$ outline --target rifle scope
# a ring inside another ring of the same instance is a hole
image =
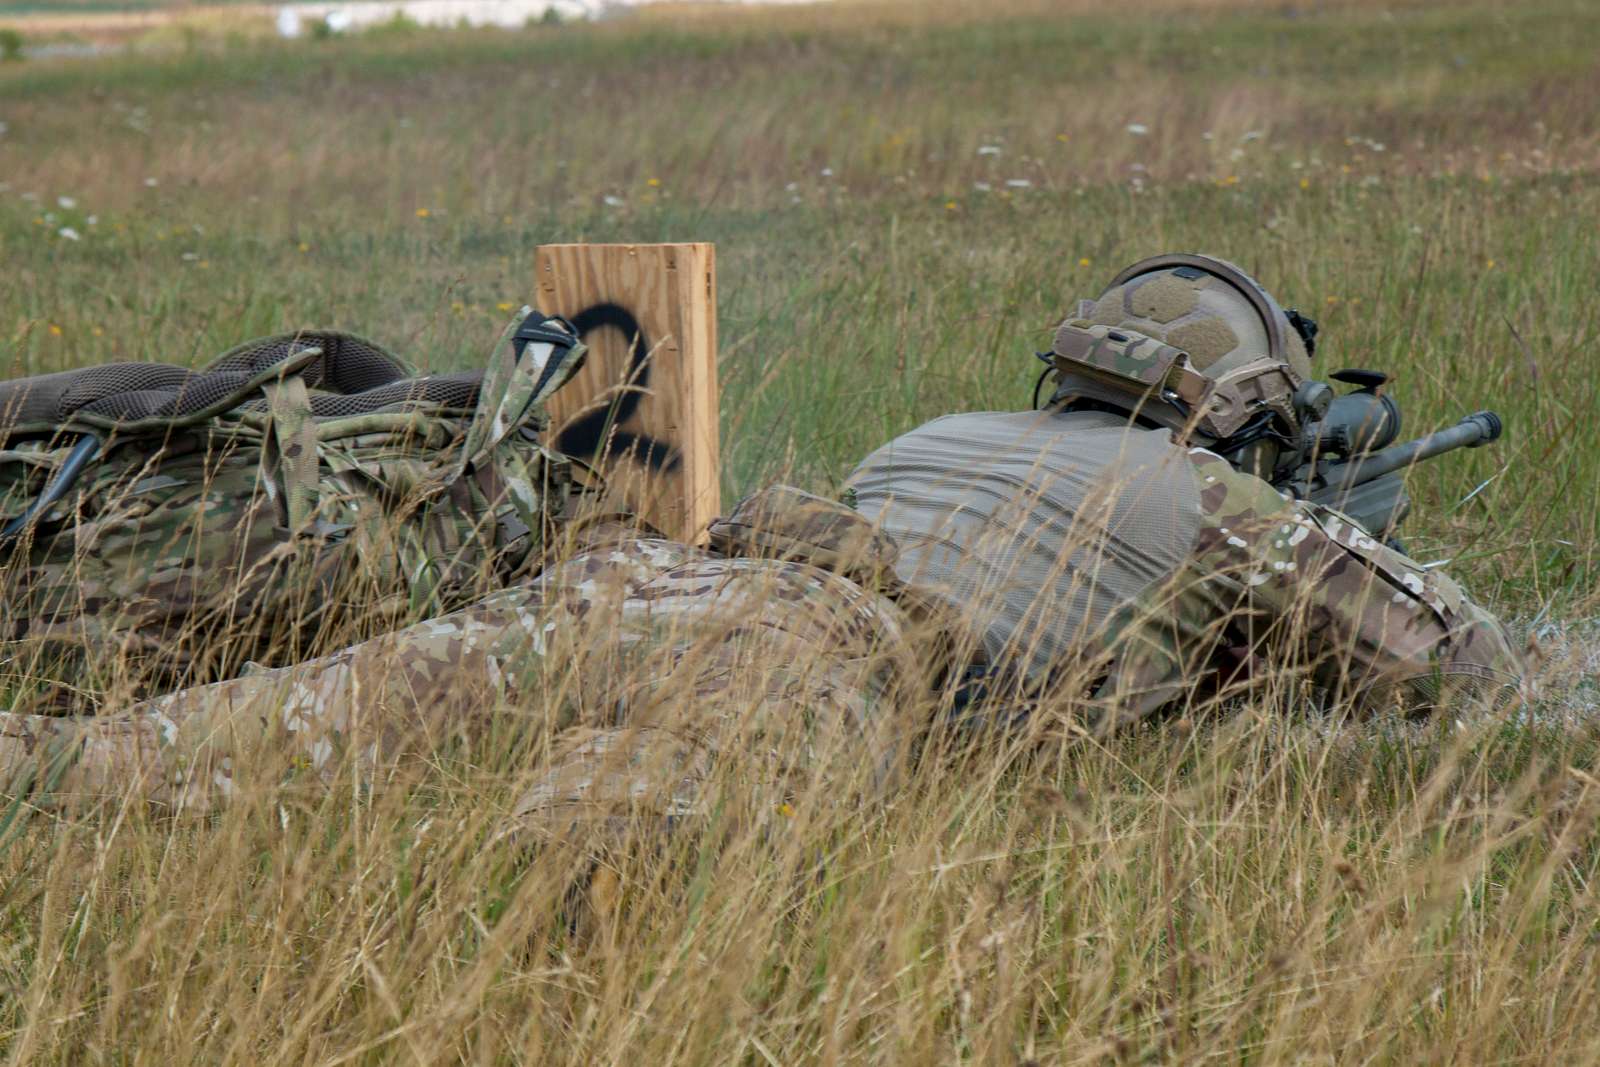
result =
[[[1335,397],[1316,430],[1319,450],[1343,456],[1375,452],[1389,446],[1398,438],[1402,423],[1400,409],[1393,397],[1371,391],[1362,390]]]

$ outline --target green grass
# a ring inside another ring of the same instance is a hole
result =
[[[549,241],[711,240],[718,244],[726,500],[776,477],[827,489],[884,439],[944,411],[1025,407],[1051,326],[1127,262],[1162,250],[1205,249],[1234,259],[1323,324],[1319,366],[1388,369],[1415,432],[1491,406],[1508,422],[1501,445],[1442,458],[1414,476],[1409,542],[1507,617],[1552,624],[1551,704],[1593,709],[1600,564],[1600,389],[1596,385],[1600,25],[1584,2],[1519,3],[1271,8],[1216,3],[1061,18],[1040,4],[987,13],[942,5],[735,13],[504,33],[394,34],[316,42],[202,41],[187,51],[0,68],[0,367],[17,374],[113,359],[204,360],[246,337],[311,325],[366,332],[428,368],[471,365],[532,287],[534,248]],[[883,808],[841,814],[822,795],[776,843],[717,851],[682,842],[676,876],[626,859],[623,909],[597,932],[572,928],[560,868],[487,843],[525,771],[471,752],[391,793],[286,793],[197,824],[114,806],[33,824],[0,857],[0,1047],[16,1061],[939,1062],[1585,1062],[1595,1058],[1596,737],[1589,723],[1347,727],[1271,702],[1084,745],[1050,745],[1026,761],[931,762]]]

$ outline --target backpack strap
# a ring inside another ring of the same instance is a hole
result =
[[[461,477],[489,461],[497,446],[512,433],[525,428],[531,414],[537,414],[537,426],[527,427],[539,433],[545,429],[542,404],[580,369],[586,350],[572,324],[557,316],[545,316],[524,305],[519,314],[523,317],[506,330],[491,356],[480,391],[478,405],[464,443],[456,476]]]
[[[319,461],[317,427],[313,414],[309,390],[299,369],[293,369],[273,380],[262,383],[260,387],[268,403],[270,429],[263,441],[263,462],[270,485],[274,474],[280,474],[288,527],[292,536],[302,536],[309,532],[316,517],[319,501]]]

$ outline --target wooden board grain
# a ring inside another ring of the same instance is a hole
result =
[[[711,243],[640,245],[569,244],[540,246],[536,256],[538,305],[543,313],[564,315],[577,325],[590,352],[582,371],[551,399],[553,443],[567,454],[598,463],[614,493],[667,536],[697,543],[720,508],[715,259]]]

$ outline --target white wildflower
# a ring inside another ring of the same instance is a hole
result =
[[[184,252],[181,256],[182,261],[190,262],[198,260],[199,258],[198,254],[193,252]]]
[[[1148,134],[1149,130],[1147,125],[1140,123],[1132,123],[1127,125],[1126,129],[1129,134],[1137,136],[1143,136]]]
[[[69,226],[58,229],[58,235],[65,240],[78,241],[81,239],[81,235],[73,228]]]
[[[1005,183],[1007,187],[1015,189],[1028,189],[1032,187],[1032,181],[1025,179],[1008,179]]]
[[[826,178],[830,178],[834,176],[834,170],[830,167],[824,167],[820,172],[822,177]]]
[[[992,188],[991,184],[989,182],[979,181],[974,183],[973,189],[978,192],[990,192]]]
[[[1244,133],[1240,138],[1241,142],[1249,142],[1262,139],[1265,135],[1265,132],[1261,130],[1251,130]]]
[[[57,197],[57,203],[59,207],[66,210],[70,210],[76,208],[77,202],[74,197],[64,196]]]
[[[624,200],[612,195],[607,195],[603,197],[603,202],[606,206],[613,207],[619,207],[624,204]]]
[[[158,186],[158,180],[153,177],[146,177],[143,184],[147,187],[154,188]]]
[[[983,145],[978,148],[977,154],[981,156],[997,156],[1001,155],[1002,150],[1000,146],[996,145]]]

